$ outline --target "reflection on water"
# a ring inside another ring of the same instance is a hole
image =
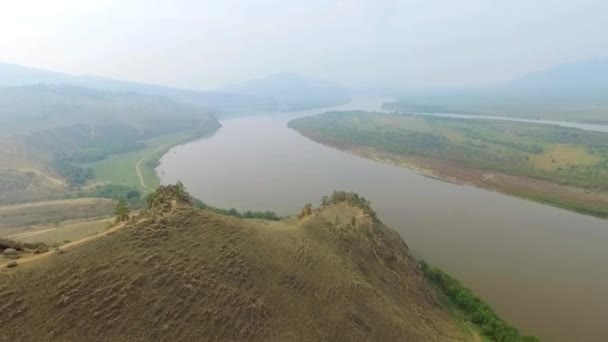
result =
[[[369,160],[332,149],[313,142],[285,127],[289,118],[321,112],[316,111],[250,117],[224,121],[222,129],[213,137],[175,147],[162,158],[158,171],[164,184],[181,180],[192,194],[213,206],[257,210],[272,209],[283,215],[296,213],[306,202],[318,203],[321,196],[337,189],[356,191],[372,201],[372,205],[386,224],[399,231],[415,254],[442,268],[458,278],[489,302],[505,318],[527,332],[537,334],[549,341],[603,341],[608,334],[605,319],[608,315],[608,221],[602,220],[476,188],[447,183],[424,177],[406,169]],[[381,102],[377,99],[362,99],[343,108],[378,109]]]

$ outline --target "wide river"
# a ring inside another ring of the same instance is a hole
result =
[[[459,279],[483,298],[503,317],[527,333],[535,334],[547,341],[608,341],[608,221],[599,219],[469,186],[457,185],[425,177],[407,169],[362,158],[318,144],[287,128],[286,124],[291,118],[315,114],[331,109],[380,110],[381,99],[361,99],[340,107],[290,113],[276,113],[222,121],[223,127],[212,137],[174,147],[162,159],[157,171],[164,185],[181,180],[193,195],[216,207],[258,210],[271,209],[282,215],[295,214],[306,202],[319,203],[320,197],[336,189],[354,191],[370,199],[381,220],[399,232],[416,256],[438,266]]]

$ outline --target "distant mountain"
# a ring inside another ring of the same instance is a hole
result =
[[[229,84],[219,89],[222,91],[238,94],[271,99],[279,105],[281,110],[294,110],[314,108],[343,104],[350,101],[350,95],[348,90],[333,83],[326,81],[314,79],[291,73],[284,72],[273,74],[265,78],[248,81],[236,84]]]
[[[556,101],[572,103],[608,103],[608,99],[606,95],[608,92],[608,59],[599,60],[599,59],[559,65],[546,70],[530,73],[524,76],[505,83],[492,90],[499,95],[508,96],[525,97],[529,98],[536,97],[549,98]]]
[[[87,75],[77,76],[34,68],[4,63],[0,63],[0,86],[20,86],[42,84],[64,84],[116,92],[133,92],[150,95],[164,96],[185,104],[198,106],[213,110],[219,114],[237,113],[247,111],[273,110],[277,107],[274,102],[267,99],[244,95],[232,94],[224,92],[214,92],[190,90],[113,79]]]
[[[141,127],[151,125],[164,130],[172,122],[177,122],[183,119],[217,123],[216,119],[207,111],[199,107],[186,105],[166,97],[129,92],[113,92],[63,84],[40,84],[34,85],[11,87],[0,87],[0,132],[9,129],[15,131],[31,131],[41,128],[79,124],[104,124],[111,123],[134,124]],[[155,122],[164,121],[163,125],[155,124]]]
[[[398,97],[399,101],[385,105],[389,109],[424,112],[452,112],[537,118],[604,123],[608,123],[608,59],[598,59],[559,65],[549,69],[531,73],[507,82],[491,86],[468,89],[452,89],[413,91],[404,92]]]
[[[597,59],[573,63],[563,64],[544,70],[530,73],[522,77],[513,80],[503,85],[503,87],[518,88],[523,90],[544,89],[571,89],[582,88],[589,89],[608,88],[608,59]]]
[[[70,80],[77,78],[66,74],[44,70],[42,69],[25,67],[13,64],[4,63],[0,63],[0,86],[18,86],[45,83],[70,83]]]

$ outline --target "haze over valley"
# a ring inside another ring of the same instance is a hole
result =
[[[233,1],[120,2],[113,0],[43,2],[28,0],[6,6],[0,15],[0,320],[0,339],[26,341],[79,341],[220,340],[243,341],[605,341],[608,337],[605,318],[608,314],[608,248],[608,48],[605,3],[593,0],[559,4],[547,1],[433,3],[353,0],[323,2]]]

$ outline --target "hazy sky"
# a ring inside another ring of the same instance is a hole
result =
[[[464,85],[495,82],[564,62],[608,56],[608,0],[455,0],[435,1],[345,0],[337,1],[305,0],[294,1],[280,0],[215,0],[211,1],[191,0],[164,1],[146,0],[2,0],[0,7],[0,61],[39,67],[72,73],[86,73],[125,79],[204,89],[225,83],[260,77],[279,71],[290,71],[350,84],[366,82],[391,86],[418,87]]]

